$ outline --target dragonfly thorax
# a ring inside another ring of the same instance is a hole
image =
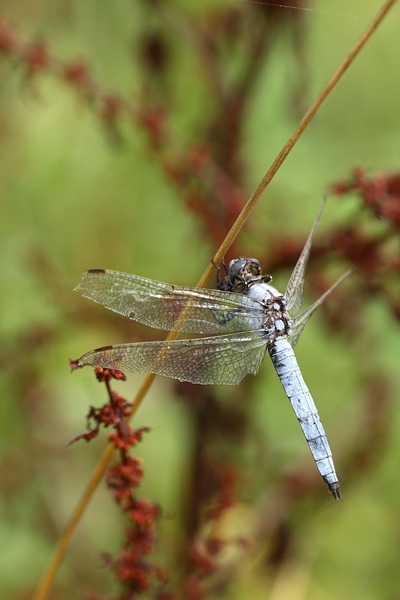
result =
[[[291,323],[289,314],[287,310],[286,301],[285,297],[274,287],[265,283],[261,282],[250,285],[247,291],[248,296],[264,304],[266,317],[263,326],[271,342],[279,336],[290,335]]]

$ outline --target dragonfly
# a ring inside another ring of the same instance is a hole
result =
[[[258,259],[240,257],[231,261],[224,278],[220,281],[220,267],[217,272],[217,290],[168,284],[140,276],[104,269],[91,269],[84,272],[76,289],[84,296],[130,319],[159,329],[204,335],[198,338],[130,343],[98,348],[84,354],[78,361],[79,368],[88,365],[130,372],[149,372],[196,384],[236,385],[248,374],[256,374],[267,352],[297,417],[319,471],[335,499],[340,499],[340,488],[332,457],[332,453],[314,401],[303,378],[293,350],[307,321],[316,310],[353,270],[349,269],[317,300],[303,312],[299,312],[302,304],[305,272],[314,235],[325,203],[325,198],[320,207],[308,237],[283,294],[270,284],[272,277],[263,273]]]

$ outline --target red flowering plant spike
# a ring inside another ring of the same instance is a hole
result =
[[[384,233],[376,234],[366,234],[360,231],[355,225],[343,231],[337,233],[332,239],[332,247],[339,250],[352,262],[356,264],[364,278],[364,290],[372,294],[379,294],[381,298],[385,300],[394,317],[400,321],[400,303],[397,292],[393,288],[393,281],[397,281],[400,268],[400,262],[397,254],[385,252],[386,243],[396,235],[400,229],[400,173],[380,174],[373,176],[367,176],[365,168],[358,166],[353,169],[352,177],[347,180],[330,184],[329,192],[339,196],[354,192],[360,195],[366,207],[372,209],[376,218],[386,222],[389,226]]]
[[[17,44],[17,42],[13,33],[7,26],[3,20],[0,20],[0,53],[8,53],[14,51]]]
[[[241,554],[246,553],[251,546],[250,540],[241,537],[227,535],[223,532],[223,521],[228,510],[237,503],[237,491],[239,475],[238,467],[232,464],[221,463],[214,466],[212,486],[213,490],[208,507],[203,512],[201,521],[190,542],[187,565],[187,575],[184,585],[184,597],[190,600],[199,600],[210,597],[222,585],[226,585],[221,567],[226,550],[233,547]]]
[[[103,552],[103,562],[113,571],[122,587],[120,598],[126,600],[135,598],[142,593],[151,593],[155,596],[163,591],[168,580],[168,574],[163,568],[150,563],[148,557],[154,550],[156,544],[155,525],[161,514],[160,507],[147,500],[136,496],[135,491],[140,485],[144,474],[141,459],[129,454],[130,449],[142,440],[144,434],[150,430],[146,427],[131,429],[126,420],[130,413],[130,405],[125,398],[111,388],[111,379],[125,380],[125,376],[121,371],[96,367],[95,374],[98,381],[106,384],[109,402],[100,408],[91,407],[87,416],[88,432],[80,434],[71,440],[69,444],[84,439],[88,442],[98,435],[101,426],[112,427],[113,431],[109,435],[109,439],[119,452],[120,458],[110,467],[106,476],[107,485],[112,492],[115,500],[124,512],[128,522],[124,534],[125,539],[119,556],[115,557]],[[79,368],[76,359],[69,361],[73,370]]]
[[[73,85],[76,89],[84,94],[90,94],[94,86],[91,75],[90,69],[86,63],[82,59],[78,59],[66,64],[63,68],[63,72],[65,79]]]
[[[353,169],[353,177],[346,181],[342,181],[335,183],[330,186],[330,192],[337,195],[343,195],[352,191],[358,192],[362,197],[365,204],[373,209],[377,217],[390,221],[396,229],[400,230],[400,173],[388,174],[378,174],[372,177],[368,177],[363,167],[358,166]]]
[[[26,70],[26,76],[31,77],[42,71],[46,69],[50,59],[47,48],[46,44],[43,42],[32,42],[24,48],[22,55],[22,59],[24,63]]]

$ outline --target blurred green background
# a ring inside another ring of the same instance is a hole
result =
[[[106,267],[179,284],[195,285],[238,211],[221,218],[224,205],[216,200],[221,179],[240,191],[238,204],[251,193],[304,112],[380,6],[376,0],[328,1],[304,4],[305,11],[231,0],[151,2],[2,1],[1,15],[15,43],[0,52],[1,340],[1,447],[0,596],[6,598],[29,598],[106,442],[104,434],[90,444],[64,445],[84,428],[88,404],[101,405],[107,398],[89,368],[71,374],[67,361],[99,345],[163,337],[86,301],[72,291],[84,269]],[[328,434],[342,486],[342,502],[333,502],[319,477],[297,423],[268,358],[255,379],[239,388],[210,391],[217,404],[246,412],[246,432],[237,444],[221,425],[210,445],[210,460],[231,460],[240,472],[235,503],[225,515],[220,535],[249,538],[251,549],[232,548],[220,557],[221,588],[210,586],[207,597],[292,599],[399,598],[400,488],[399,325],[379,294],[368,294],[354,336],[335,332],[319,314],[309,323],[295,352]],[[329,183],[349,177],[355,164],[375,172],[396,172],[400,159],[399,110],[400,12],[396,6],[347,72],[264,194],[237,244],[241,252],[263,257],[280,237],[301,244],[309,230],[320,201]],[[144,460],[145,479],[138,493],[161,505],[167,516],[159,521],[156,560],[176,574],[189,539],[202,539],[202,525],[190,531],[187,525],[199,465],[194,459],[199,424],[175,382],[158,377],[137,414],[135,424],[152,428],[136,451]],[[115,594],[114,578],[101,566],[100,551],[117,552],[124,521],[104,485],[100,487],[75,535],[56,582],[53,598],[80,598],[90,589]],[[329,201],[317,237],[323,241],[329,231],[358,221],[365,230],[386,234],[390,227],[362,209],[362,201],[355,195]],[[202,144],[211,166],[183,181],[170,175]],[[134,108],[110,123],[102,116],[98,94],[117,95]],[[310,495],[297,496],[279,483],[281,475],[299,470],[313,482]],[[375,426],[382,437],[366,467],[355,448],[363,436],[373,440]],[[68,80],[62,68],[78,59],[88,67],[90,84]],[[161,142],[154,141],[140,114],[161,116],[166,133]],[[16,49],[44,43],[51,58],[39,64]],[[143,377],[131,375],[116,387],[131,400]],[[325,264],[339,274],[347,267],[333,256]],[[366,393],[378,397],[377,415],[368,411]],[[289,269],[280,269],[274,282],[284,288]],[[214,220],[219,232],[211,235],[206,227]],[[398,253],[395,236],[387,253]],[[223,119],[232,110],[239,122]],[[357,273],[345,286],[357,286]],[[399,283],[393,278],[393,294]]]

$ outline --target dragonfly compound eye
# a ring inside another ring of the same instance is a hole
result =
[[[235,259],[230,262],[229,269],[229,278],[232,284],[234,284],[235,283],[237,278],[241,279],[243,275],[243,269],[245,268],[247,261],[247,259],[240,257],[236,259]]]
[[[252,258],[248,258],[247,261],[246,267],[246,271],[252,274],[257,276],[261,275],[262,271],[261,269],[261,265],[258,259]]]

